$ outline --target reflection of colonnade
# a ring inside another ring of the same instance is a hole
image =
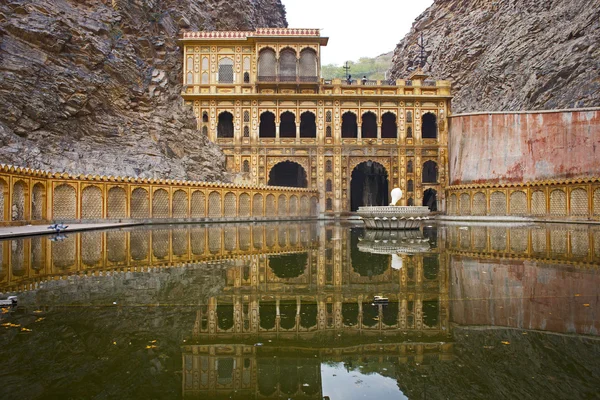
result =
[[[596,265],[600,264],[600,229],[594,226],[576,225],[546,224],[548,225],[521,226],[515,225],[485,226],[486,225],[468,226],[447,225],[445,229],[445,237],[446,247],[451,254],[471,255],[481,257],[537,260],[544,262],[558,262],[566,264]]]
[[[193,225],[175,228],[98,231],[92,231],[66,235],[63,240],[53,241],[44,236],[10,240],[0,242],[0,285],[4,287],[13,287],[42,281],[54,276],[60,276],[78,273],[99,273],[106,270],[135,270],[139,268],[172,266],[192,262],[203,262],[222,259],[244,257],[252,258],[265,254],[273,254],[306,251],[315,245],[317,232],[313,224],[263,225],[241,225],[230,224],[201,226]]]

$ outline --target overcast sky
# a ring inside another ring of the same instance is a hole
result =
[[[395,46],[409,31],[415,18],[434,2],[431,0],[373,0],[361,1],[358,6],[354,1],[326,0],[281,0],[286,7],[288,24],[290,28],[322,28],[321,35],[330,37],[328,46],[322,48],[322,65],[333,63],[342,65],[347,60],[355,61],[362,56],[373,57],[394,50]]]

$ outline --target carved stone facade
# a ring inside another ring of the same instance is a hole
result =
[[[190,32],[183,35],[184,100],[196,113],[199,129],[222,148],[227,157],[227,168],[242,181],[255,185],[268,184],[273,167],[286,160],[299,164],[306,175],[306,186],[320,191],[320,210],[328,212],[342,212],[351,210],[352,173],[359,164],[365,162],[381,164],[387,174],[388,188],[399,187],[406,193],[403,204],[422,205],[425,190],[433,188],[438,211],[444,209],[444,194],[448,173],[448,136],[447,117],[450,112],[450,83],[446,81],[430,81],[420,70],[413,73],[410,80],[379,81],[359,80],[320,79],[320,51],[329,39],[321,36],[319,30],[301,29],[260,29],[254,32]]]

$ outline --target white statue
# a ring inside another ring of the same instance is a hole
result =
[[[389,205],[393,206],[398,205],[398,204],[401,199],[403,195],[403,193],[401,189],[399,188],[394,188],[391,192],[391,204]]]

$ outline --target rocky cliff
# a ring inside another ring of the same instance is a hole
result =
[[[177,41],[183,30],[252,29],[259,26],[276,27],[286,26],[285,10],[279,0],[9,0],[0,2],[0,162],[30,167],[78,173],[207,180],[223,179],[224,158],[220,150],[198,131],[192,111],[183,106],[180,96],[182,77],[181,50]]]
[[[416,43],[423,32],[427,59],[427,69],[435,79],[447,79],[452,81],[455,95],[452,106],[454,112],[551,109],[594,106],[600,106],[600,0],[435,0],[434,4],[418,17],[408,35],[397,45],[391,70],[394,79],[408,76],[408,69],[417,65],[419,52]]]

